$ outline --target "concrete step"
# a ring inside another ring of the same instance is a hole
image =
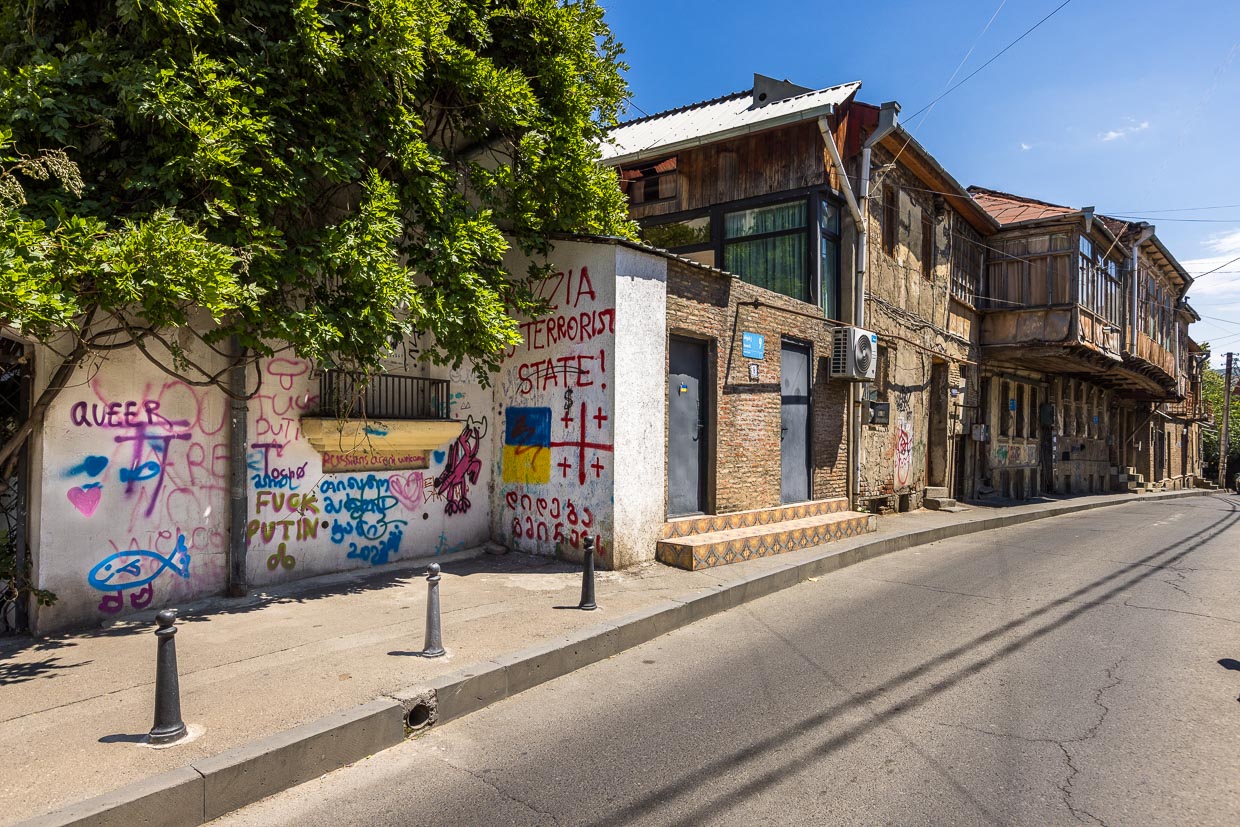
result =
[[[957,500],[945,496],[937,497],[932,497],[928,496],[923,499],[923,506],[928,509],[933,510],[946,510],[957,507]]]
[[[927,487],[925,490],[924,497],[928,499],[943,499],[948,497],[948,489],[945,487]]]
[[[793,551],[875,531],[877,527],[877,515],[849,511],[839,511],[818,515],[742,527],[705,532],[661,540],[657,545],[657,559],[666,564],[689,570],[695,570]]]
[[[668,520],[663,527],[662,539],[671,539],[711,532],[765,525],[771,523],[824,515],[847,511],[849,507],[848,498],[842,497],[715,515],[694,515]]]

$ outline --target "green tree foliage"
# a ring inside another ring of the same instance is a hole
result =
[[[526,253],[543,252],[557,232],[633,235],[613,173],[598,165],[598,146],[625,94],[618,47],[595,0],[11,0],[0,5],[0,321],[44,339],[66,329],[82,333],[81,350],[128,341],[151,353],[178,352],[166,329],[186,326],[202,311],[213,317],[208,344],[235,335],[249,354],[265,354],[276,341],[327,367],[373,373],[392,344],[414,328],[431,333],[438,348],[429,358],[454,365],[473,358],[482,377],[520,337],[514,314],[538,311],[532,288],[540,272],[508,273],[501,262],[510,238]],[[198,382],[220,382],[220,376],[195,375]],[[174,368],[194,375],[192,362]]]
[[[1202,395],[1212,416],[1213,421],[1209,428],[1202,431],[1202,457],[1206,467],[1205,472],[1212,481],[1217,479],[1222,424],[1225,407],[1225,381],[1223,372],[1206,366],[1202,372]],[[1235,384],[1240,384],[1238,374],[1233,376],[1232,402],[1229,421],[1229,447],[1227,463],[1230,470],[1229,482],[1240,467],[1240,394],[1235,393]]]

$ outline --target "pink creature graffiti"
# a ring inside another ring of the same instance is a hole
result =
[[[910,426],[907,421],[901,420],[898,425],[896,439],[895,462],[895,486],[904,487],[909,485],[911,480],[912,450],[913,439]]]
[[[468,486],[478,482],[482,464],[478,457],[479,448],[487,426],[485,417],[479,421],[469,417],[461,433],[448,449],[444,470],[434,481],[434,487],[445,499],[445,516],[465,513],[472,507],[468,495]]]

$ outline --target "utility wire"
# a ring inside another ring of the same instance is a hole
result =
[[[971,79],[1008,51],[1052,17],[1069,4],[1073,0],[1066,0],[985,62],[958,82],[952,85],[922,108],[909,117],[909,121],[933,106],[939,101]]]
[[[1194,277],[1194,282],[1205,276],[1218,273],[1228,266],[1236,262],[1240,261],[1240,256],[1237,257],[1230,260],[1221,265]]]

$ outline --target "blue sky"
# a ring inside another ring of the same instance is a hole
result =
[[[938,102],[926,116],[907,119],[945,90],[954,72],[958,82],[1059,5],[1063,0],[867,0],[845,3],[768,0],[740,3],[733,0],[603,0],[608,20],[625,49],[634,117],[749,88],[755,71],[815,88],[862,80],[862,101],[900,100],[906,125],[960,182],[1014,192],[1048,201],[1146,219],[1190,273],[1201,273],[1240,255],[1240,2],[1229,0],[1074,0],[973,78]],[[1190,303],[1205,319],[1191,330],[1196,340],[1213,342],[1216,357],[1229,348],[1240,352],[1240,263],[1236,262],[1192,285]]]

